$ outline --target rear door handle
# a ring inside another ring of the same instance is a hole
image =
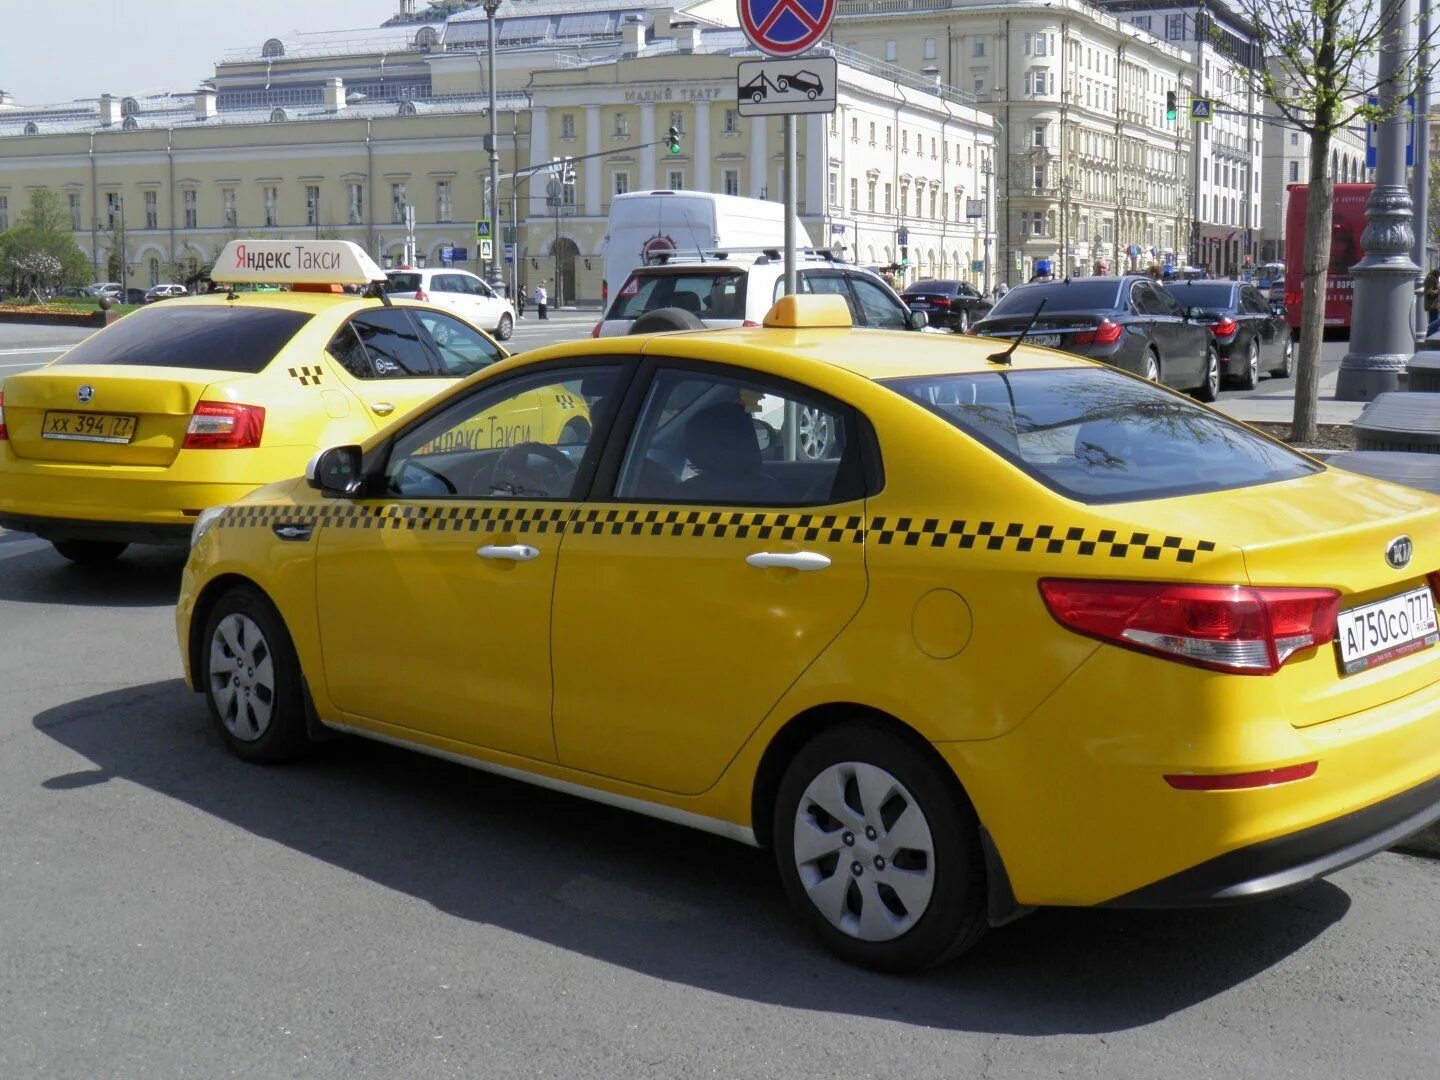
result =
[[[388,402],[375,402],[370,404],[370,408],[376,415],[383,416],[389,416],[395,409],[395,404]]]
[[[801,551],[794,553],[759,552],[750,555],[745,559],[748,565],[759,568],[786,568],[806,572],[824,570],[832,564],[830,558],[818,552]]]
[[[477,555],[483,558],[495,560],[518,562],[532,561],[540,556],[540,551],[532,546],[520,544],[514,545],[486,545],[477,549]]]

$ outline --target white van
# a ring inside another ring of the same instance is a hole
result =
[[[704,192],[679,190],[636,192],[618,195],[613,198],[603,250],[604,266],[603,297],[608,305],[610,290],[623,284],[635,268],[649,264],[658,256],[674,254],[683,256],[729,248],[747,249],[782,248],[784,241],[784,209],[782,203]],[[797,217],[795,223],[797,247],[810,247],[811,240]]]

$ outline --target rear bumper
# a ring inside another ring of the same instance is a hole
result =
[[[87,540],[161,545],[175,547],[189,547],[192,524],[147,524],[127,522],[116,522],[23,515],[0,511],[0,528],[31,533],[45,540]]]
[[[1235,850],[1109,901],[1103,906],[1129,908],[1167,908],[1223,905],[1256,900],[1293,891],[1400,842],[1440,819],[1440,776],[1402,793],[1334,820],[1292,834]]]

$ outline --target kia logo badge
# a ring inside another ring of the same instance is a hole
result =
[[[94,388],[89,384],[83,384],[78,389],[76,393],[77,400],[82,404],[86,404],[90,403],[94,396]]]
[[[1386,561],[1393,568],[1397,570],[1403,569],[1410,563],[1413,553],[1413,544],[1409,536],[1401,536],[1391,541],[1386,548]]]

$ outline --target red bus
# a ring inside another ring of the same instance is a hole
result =
[[[1373,184],[1334,184],[1331,246],[1325,302],[1324,323],[1325,327],[1350,328],[1353,292],[1352,266],[1362,259],[1361,238],[1365,228],[1365,209]],[[1289,198],[1286,215],[1285,272],[1284,300],[1290,327],[1298,329],[1301,315],[1305,227],[1308,198],[1308,184],[1287,184]]]

